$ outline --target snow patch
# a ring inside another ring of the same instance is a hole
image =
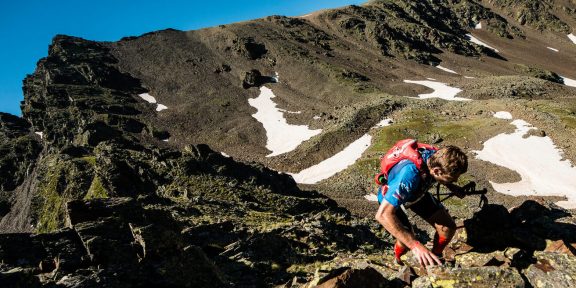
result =
[[[303,112],[299,111],[288,111],[284,109],[277,109],[280,111],[285,113],[294,114],[300,114]]]
[[[223,155],[225,157],[230,158],[230,155],[229,155],[224,152],[220,152],[222,156]]]
[[[464,76],[464,78],[469,79],[473,79],[476,77],[468,76]]]
[[[280,82],[279,80],[279,76],[278,72],[275,72],[275,76],[272,77],[274,83],[278,83]]]
[[[35,132],[34,133],[38,135],[39,135],[42,140],[43,138],[43,132],[37,132],[39,131]]]
[[[470,34],[466,34],[466,35],[472,43],[478,44],[479,45],[484,46],[493,50],[496,52],[498,52],[500,51],[495,48],[494,48],[483,42],[477,38],[476,38]]]
[[[559,52],[559,50],[555,48],[549,47],[547,47],[548,49],[554,51],[555,52]]]
[[[524,138],[527,132],[535,128],[523,120],[518,119],[511,122],[517,128],[513,134],[501,134],[486,141],[482,151],[475,151],[477,159],[488,161],[515,171],[521,176],[521,181],[514,183],[497,183],[489,181],[496,191],[513,196],[524,195],[549,196],[565,196],[568,200],[555,203],[566,209],[576,209],[576,170],[568,160],[562,160],[561,151],[557,148],[549,137],[528,136]]]
[[[575,44],[576,44],[576,35],[575,35],[571,33],[572,34],[567,35],[570,40]]]
[[[432,78],[426,78],[429,80],[436,81],[436,79]]]
[[[513,118],[510,112],[502,111],[501,111],[494,113],[494,115],[493,116],[500,119],[504,119],[509,120],[513,119]]]
[[[444,83],[432,81],[428,81],[424,80],[422,81],[404,80],[405,83],[409,83],[421,85],[428,87],[434,90],[432,93],[422,94],[418,94],[419,98],[423,99],[432,98],[439,98],[447,100],[458,101],[469,101],[472,99],[463,98],[459,97],[455,97],[458,93],[462,91],[460,88],[451,87]]]
[[[266,131],[267,139],[266,148],[273,152],[265,157],[275,156],[292,151],[298,147],[302,142],[307,140],[316,135],[320,134],[323,129],[310,130],[307,125],[292,125],[288,124],[282,112],[276,107],[276,103],[273,102],[272,98],[276,97],[270,88],[263,86],[260,89],[260,95],[256,98],[248,99],[249,104],[257,109],[256,113],[252,115],[255,119],[262,123]]]
[[[320,181],[328,178],[345,169],[356,162],[356,160],[360,158],[362,154],[371,144],[372,136],[367,134],[366,134],[349,145],[342,151],[323,161],[318,164],[305,169],[296,174],[290,174],[297,183],[308,184],[314,184]]]
[[[162,104],[158,104],[156,110],[157,111],[161,111],[167,109],[168,109],[168,107]]]
[[[314,120],[318,120],[321,119],[321,116],[316,115],[314,116],[313,117]]]
[[[475,25],[475,29],[482,29],[482,24],[483,23],[479,22]]]
[[[385,119],[376,124],[373,128],[372,126],[373,130],[375,128],[379,128],[387,126],[390,126],[392,123],[392,119],[388,118],[386,119]]]
[[[148,93],[145,93],[137,95],[146,101],[153,104],[157,103],[156,99]]]
[[[365,195],[364,198],[369,201],[374,202],[378,202],[378,197],[377,195],[372,193],[372,194]]]
[[[444,71],[455,74],[459,74],[458,73],[450,69],[443,67],[439,65],[435,67],[438,68]]]
[[[576,80],[561,76],[560,76],[563,80],[565,85],[567,86],[576,87]]]
[[[349,145],[340,152],[325,160],[317,164],[303,170],[296,174],[289,173],[297,183],[306,184],[314,184],[318,182],[331,177],[337,173],[342,171],[356,162],[368,148],[371,144],[372,136],[368,134],[364,134],[364,135]],[[391,119],[384,119],[376,125],[388,126],[392,122]]]
[[[167,109],[168,109],[168,107],[164,105],[157,103],[157,100],[152,96],[148,93],[145,93],[137,95],[149,103],[153,104],[157,104],[156,111],[161,111]]]

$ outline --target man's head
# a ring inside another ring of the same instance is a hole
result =
[[[427,163],[431,176],[441,184],[452,183],[458,180],[459,176],[467,171],[468,163],[467,155],[459,148],[455,146],[447,146],[440,149],[429,158]]]

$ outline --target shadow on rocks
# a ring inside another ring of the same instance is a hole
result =
[[[487,253],[512,247],[519,248],[531,254],[535,251],[541,251],[547,248],[547,240],[560,241],[567,243],[576,243],[576,225],[555,221],[561,218],[572,217],[570,213],[553,205],[547,207],[533,200],[527,200],[517,207],[507,210],[504,206],[496,204],[486,205],[469,220],[464,221],[467,237],[467,243],[474,247],[473,251]],[[576,253],[575,249],[570,245],[565,245],[569,252]]]

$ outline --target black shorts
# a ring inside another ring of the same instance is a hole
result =
[[[415,202],[409,204],[408,209],[412,210],[416,214],[425,220],[427,220],[435,213],[441,209],[445,209],[443,205],[428,192],[425,192],[424,196]],[[412,226],[409,221],[407,216],[401,207],[398,207],[395,212],[402,225],[410,231]]]

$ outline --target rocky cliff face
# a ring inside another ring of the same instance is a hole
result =
[[[569,53],[561,61],[536,59],[539,54],[524,53],[528,62],[520,62],[513,49],[524,46],[538,52],[537,31],[567,32],[563,25],[574,25],[569,15],[574,4],[547,1],[537,4],[519,1],[373,1],[361,6],[351,6],[296,18],[278,16],[195,31],[163,30],[111,43],[101,43],[63,35],[54,37],[47,57],[40,60],[35,72],[24,80],[23,118],[0,113],[0,218],[0,279],[6,287],[386,287],[486,287],[575,286],[576,217],[551,203],[555,198],[506,196],[490,191],[491,204],[476,208],[477,199],[454,200],[446,204],[459,223],[457,236],[446,251],[446,266],[424,270],[407,257],[405,267],[391,265],[393,240],[372,218],[376,206],[362,198],[373,189],[369,182],[383,150],[397,138],[414,137],[428,142],[457,144],[466,150],[477,149],[483,140],[512,128],[495,121],[491,111],[509,109],[535,123],[563,145],[566,159],[576,159],[568,147],[575,145],[574,92],[561,84],[570,64],[574,62]],[[261,85],[272,85],[279,106],[287,112],[289,122],[324,129],[322,133],[282,156],[266,157],[266,131],[251,115],[255,110],[247,100],[258,95]],[[358,164],[317,185],[298,187],[292,177],[274,170],[295,172],[326,159],[366,133],[373,133],[378,139]],[[436,100],[422,101],[406,98],[425,91],[408,87],[402,79],[429,76],[437,64],[448,65],[462,74],[438,77],[467,90],[461,93],[476,101],[456,103]],[[487,177],[495,175],[505,180],[517,177],[514,173],[471,158],[470,174],[463,177],[489,186]],[[480,21],[486,28],[480,33],[508,49],[502,53],[471,43],[465,35]],[[371,128],[385,117],[393,117],[397,125],[377,133]],[[418,236],[424,244],[429,239],[425,224],[417,222]],[[162,110],[141,98],[144,92],[169,108]],[[477,78],[463,78],[469,73]]]

